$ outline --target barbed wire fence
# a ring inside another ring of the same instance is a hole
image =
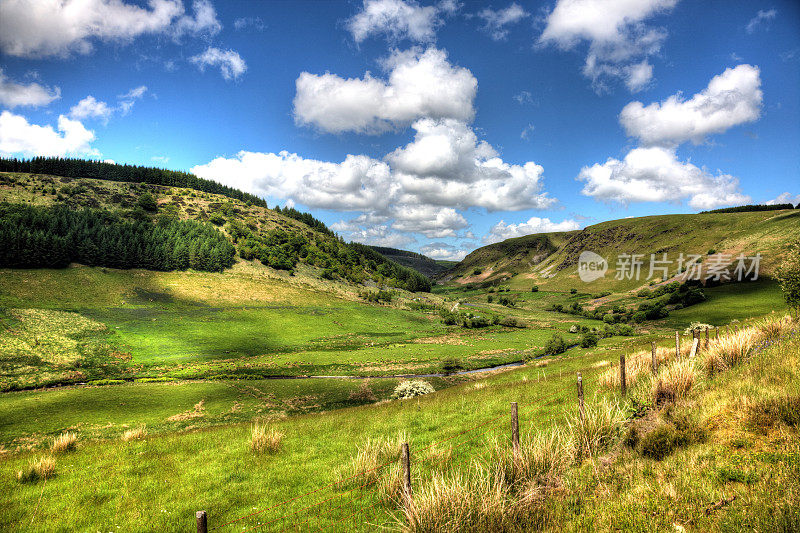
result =
[[[414,483],[423,482],[424,477],[467,466],[487,452],[489,444],[501,442],[498,438],[505,425],[508,432],[506,442],[516,454],[520,447],[519,414],[520,409],[517,402],[511,402],[510,408],[454,434],[434,441],[420,448],[415,448],[408,442],[401,443],[397,455],[378,465],[324,485],[317,488],[219,524],[212,524],[206,511],[197,511],[196,516],[196,533],[223,532],[238,532],[351,531],[379,528],[386,525],[377,521],[390,518],[391,507],[397,510],[403,498],[413,498]],[[564,406],[568,410],[572,408],[581,421],[586,421],[585,396],[586,377],[594,377],[606,368],[602,366],[579,370],[576,377],[577,406]],[[694,357],[699,350],[708,346],[709,334],[707,329],[703,340],[700,331],[693,331],[690,357]],[[535,400],[535,405],[540,407],[558,398],[563,399],[570,385]],[[620,390],[623,397],[627,391],[625,354],[619,362]],[[678,360],[682,354],[680,334],[675,332],[675,356]],[[652,373],[657,375],[656,341],[652,341]],[[536,430],[536,421],[531,419],[533,412],[522,411],[531,415],[528,420],[529,434]],[[563,376],[560,372],[549,375],[553,378]],[[530,380],[531,384],[541,384],[540,380]]]

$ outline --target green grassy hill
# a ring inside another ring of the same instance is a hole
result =
[[[422,254],[393,248],[374,246],[369,246],[374,250],[383,256],[404,266],[415,270],[428,277],[433,278],[449,269],[455,262],[435,260]]]
[[[494,285],[505,283],[522,290],[534,285],[553,290],[578,289],[589,292],[630,290],[647,284],[644,280],[649,271],[650,254],[668,254],[667,258],[676,261],[680,253],[708,256],[709,252],[730,255],[732,259],[742,252],[746,257],[762,254],[761,274],[768,276],[780,260],[782,251],[800,235],[800,209],[754,212],[651,216],[610,221],[590,226],[580,231],[532,235],[505,241],[478,249],[442,276],[442,280],[463,284],[487,282]],[[609,261],[609,269],[605,277],[585,285],[577,275],[578,256],[584,251],[593,251]],[[622,254],[643,254],[642,277],[638,282],[634,279],[616,280],[616,256]],[[677,263],[673,263],[670,274],[674,273]]]

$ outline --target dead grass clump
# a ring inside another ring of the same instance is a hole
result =
[[[77,436],[75,432],[66,432],[54,438],[51,447],[51,451],[54,453],[60,453],[74,450],[76,448]]]
[[[617,403],[606,400],[587,402],[586,409],[586,417],[583,421],[577,413],[567,421],[567,431],[569,446],[572,450],[571,456],[578,462],[588,457],[593,457],[606,450],[620,437],[625,416],[622,410]]]
[[[258,454],[265,453],[276,453],[281,447],[284,436],[284,434],[271,425],[256,422],[251,429],[250,447],[253,452]]]
[[[568,438],[559,430],[546,433],[537,433],[531,437],[523,440],[517,453],[505,443],[495,440],[486,467],[493,469],[494,483],[503,483],[511,493],[530,496],[534,492],[541,492],[541,489],[556,486],[560,476],[570,462],[572,452]]]
[[[395,438],[387,437],[375,439],[368,438],[363,445],[357,446],[356,454],[346,463],[337,469],[335,473],[336,481],[345,485],[361,485],[365,483],[371,484],[379,481],[385,473],[386,468],[379,468],[387,463],[399,461],[401,444],[408,441],[408,437],[404,432],[400,432]]]
[[[710,374],[721,372],[738,365],[745,361],[752,352],[759,339],[760,330],[754,327],[750,327],[714,340],[715,341],[709,344],[709,348],[701,352],[700,356],[703,368]]]
[[[686,397],[696,380],[695,366],[694,361],[687,359],[682,359],[663,366],[659,370],[658,375],[651,377],[651,392],[655,405],[664,405]]]
[[[126,442],[143,439],[147,435],[147,431],[145,426],[141,426],[139,427],[127,430],[123,433],[121,439]]]
[[[358,388],[352,391],[349,396],[349,399],[353,401],[365,403],[369,403],[377,401],[377,397],[374,392],[370,386],[369,381],[371,380],[363,380]]]
[[[189,411],[182,412],[167,418],[167,421],[173,422],[178,421],[184,421],[202,417],[206,415],[205,414],[204,399],[194,405],[193,410]]]
[[[414,492],[413,498],[404,499],[402,513],[405,520],[402,525],[403,530],[410,532],[469,532],[506,531],[518,529],[511,504],[501,485],[492,482],[492,476],[488,471],[476,467],[473,471],[467,474],[434,475],[430,483],[424,485]]]
[[[637,352],[634,354],[626,357],[626,382],[629,387],[643,377],[652,373],[652,354],[651,350]],[[619,371],[619,364],[613,364],[599,376],[598,382],[601,387],[612,389],[619,389],[621,385]],[[675,348],[657,347],[656,358],[659,366],[665,364],[669,361],[675,359]],[[683,347],[681,353],[688,353],[688,348]]]
[[[18,481],[22,483],[35,482],[39,480],[45,480],[55,475],[56,471],[56,461],[54,457],[50,456],[44,456],[37,459],[32,459],[26,468],[18,471],[16,476]]]

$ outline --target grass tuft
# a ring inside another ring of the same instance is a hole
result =
[[[76,447],[77,437],[76,433],[72,432],[66,432],[56,437],[55,437],[51,445],[51,451],[54,453],[61,453],[75,450]]]
[[[689,391],[695,383],[697,378],[696,374],[694,361],[687,359],[681,359],[662,366],[659,369],[658,375],[651,377],[651,394],[656,406],[674,402],[674,401],[685,398]]]
[[[123,433],[121,438],[124,442],[128,442],[134,440],[138,440],[143,439],[147,435],[147,431],[145,426],[141,426],[139,427],[127,430]]]
[[[623,411],[617,403],[606,399],[586,403],[586,417],[583,421],[577,413],[567,421],[568,441],[572,451],[572,455],[577,462],[586,458],[593,457],[609,449],[612,444],[621,436],[623,423],[626,417]]]
[[[284,436],[284,434],[272,426],[256,422],[251,429],[250,447],[253,452],[258,454],[267,453],[276,453],[281,447]]]
[[[44,456],[37,459],[32,459],[24,470],[17,471],[16,477],[19,483],[26,483],[35,482],[41,480],[45,480],[54,476],[56,472],[56,459],[52,456]]]

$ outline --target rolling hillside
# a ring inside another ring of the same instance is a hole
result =
[[[651,253],[660,259],[664,253],[673,262],[669,271],[670,277],[676,272],[679,255],[697,254],[707,264],[713,254],[727,254],[732,263],[739,254],[749,257],[761,254],[760,274],[768,276],[779,261],[783,249],[800,236],[800,209],[772,211],[651,216],[610,221],[590,226],[580,231],[531,235],[494,244],[476,250],[439,278],[460,284],[483,283],[494,285],[506,283],[517,289],[528,289],[533,285],[554,290],[585,288],[590,291],[607,290],[630,290],[644,284],[649,271]],[[579,256],[584,251],[592,251],[608,260],[608,271],[605,276],[586,285],[579,278],[577,270]],[[639,281],[632,279],[617,280],[616,257],[621,254],[641,254],[643,276]]]
[[[377,246],[370,246],[370,248],[387,258],[403,266],[413,269],[430,278],[434,278],[439,274],[443,273],[456,264],[456,262],[436,260],[419,253],[399,249]]]

